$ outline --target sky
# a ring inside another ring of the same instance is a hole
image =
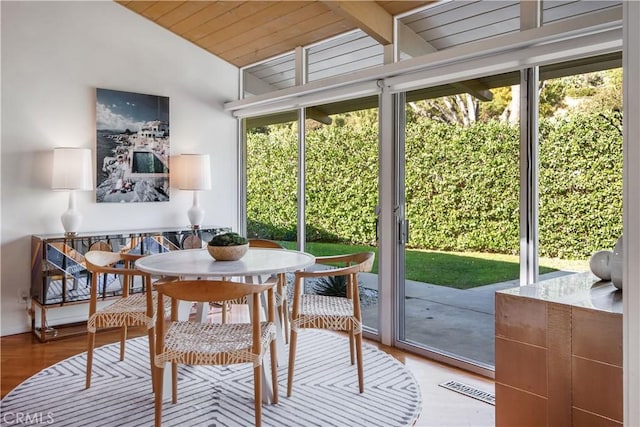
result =
[[[126,129],[133,131],[138,131],[143,123],[148,121],[159,120],[169,123],[169,98],[160,96],[110,90],[97,88],[96,117],[97,129],[100,130],[106,129],[123,131]]]

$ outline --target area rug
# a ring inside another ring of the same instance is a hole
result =
[[[412,426],[419,415],[421,407],[421,395],[417,381],[404,365],[371,345],[363,344],[365,393],[359,394],[356,367],[350,363],[347,337],[318,330],[304,330],[299,333],[293,396],[286,398],[287,369],[284,365],[279,370],[280,402],[276,405],[263,405],[263,426]],[[1,401],[2,423],[19,424],[18,417],[25,421],[62,426],[152,426],[154,421],[154,402],[151,390],[146,336],[128,341],[125,361],[119,362],[118,344],[112,344],[96,349],[94,355],[94,372],[91,389],[84,390],[86,353],[69,358],[40,372],[19,385]],[[179,370],[178,404],[170,403],[170,390],[166,390],[163,411],[163,426],[247,426],[254,425],[253,378],[251,365],[244,364],[225,367],[180,366]]]

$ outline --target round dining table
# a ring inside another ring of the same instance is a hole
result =
[[[314,264],[316,259],[313,255],[299,251],[283,249],[261,248],[249,248],[247,252],[241,259],[234,261],[218,261],[212,258],[206,248],[170,251],[146,256],[137,260],[135,264],[138,269],[154,276],[177,277],[188,279],[206,279],[238,277],[249,283],[262,283],[265,279],[274,274],[298,271]],[[279,366],[287,361],[282,323],[276,318],[276,341]],[[263,370],[263,398],[266,403],[270,402],[272,398],[270,379]],[[187,320],[190,310],[190,304],[181,304],[179,320]],[[200,307],[195,317],[205,322],[207,311]],[[166,375],[171,370],[165,370],[164,389],[170,389],[170,376]],[[262,298],[263,304],[266,308],[266,299]]]
[[[206,249],[191,249],[165,252],[144,257],[136,261],[136,268],[153,275],[181,277],[200,277],[204,278],[225,277],[241,277],[252,278],[279,273],[296,271],[314,265],[315,257],[307,253],[293,250],[264,248],[249,248],[246,254],[240,259],[236,261],[220,261],[214,260]]]

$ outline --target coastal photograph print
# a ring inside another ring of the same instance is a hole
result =
[[[169,181],[170,132],[169,123],[169,97],[158,96],[97,88],[96,93],[96,154],[97,158],[96,201],[100,203],[117,203],[162,202],[170,200]]]

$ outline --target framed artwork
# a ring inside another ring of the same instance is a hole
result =
[[[96,173],[96,202],[101,203],[118,203],[161,202],[170,200],[169,181],[170,130],[169,123],[169,98],[165,97],[97,88],[96,97]]]

